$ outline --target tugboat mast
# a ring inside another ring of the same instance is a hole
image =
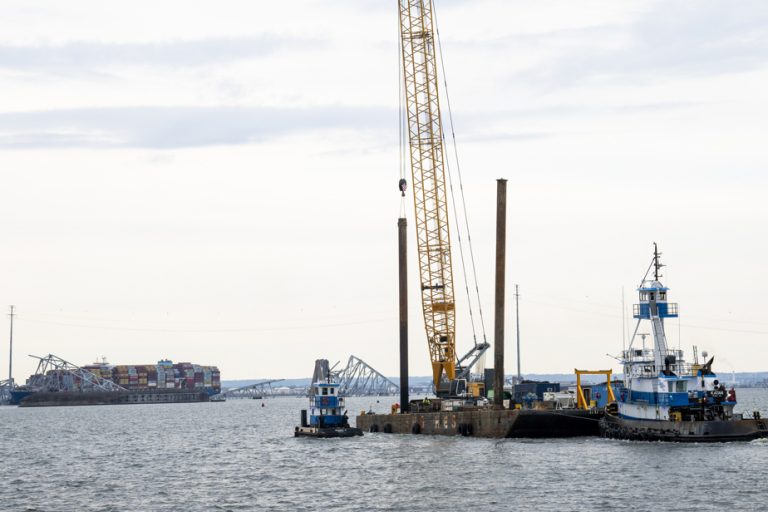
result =
[[[662,254],[658,252],[657,242],[654,242],[654,263],[653,261],[654,269],[654,273],[655,281],[659,281],[660,277],[664,277],[659,272],[664,265],[660,263],[659,258]]]

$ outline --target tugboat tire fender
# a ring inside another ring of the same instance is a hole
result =
[[[392,433],[392,425],[390,424],[385,424],[383,429],[384,433]]]
[[[369,428],[369,432],[374,433],[379,432],[379,426],[376,424],[372,424]]]
[[[411,429],[411,433],[417,435],[421,433],[421,427],[419,423],[414,423]]]

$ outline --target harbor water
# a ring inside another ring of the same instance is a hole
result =
[[[726,444],[681,444],[619,441],[596,438],[545,440],[496,440],[454,437],[403,436],[380,433],[347,439],[312,439],[292,437],[307,399],[289,397],[260,400],[234,400],[218,403],[31,408],[0,407],[0,453],[3,482],[0,486],[0,511],[172,511],[453,510],[493,511],[517,509],[551,511],[582,510],[768,510],[765,482],[768,475],[768,440]],[[739,411],[758,410],[768,418],[768,389],[745,389],[738,391]],[[347,398],[350,418],[369,408],[386,413],[395,398]]]

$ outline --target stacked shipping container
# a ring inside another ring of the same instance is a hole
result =
[[[169,360],[161,360],[155,365],[125,365],[111,366],[106,364],[86,366],[83,368],[105,379],[110,380],[124,388],[131,390],[138,389],[169,389],[204,390],[211,394],[219,393],[221,388],[220,371],[216,366],[204,366],[188,363],[179,363],[175,364]]]

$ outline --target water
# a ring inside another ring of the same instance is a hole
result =
[[[596,438],[534,441],[367,434],[361,438],[320,440],[291,437],[305,399],[283,398],[264,400],[236,400],[220,403],[40,408],[0,407],[1,457],[0,511],[235,511],[248,510],[311,511],[457,510],[488,511],[518,509],[547,511],[628,509],[638,511],[685,510],[767,510],[768,500],[764,487],[768,464],[768,440],[725,444],[675,444],[619,441]],[[747,389],[738,391],[741,410],[759,410],[768,417],[768,390]],[[384,413],[393,399],[349,398],[350,416],[369,406]]]

